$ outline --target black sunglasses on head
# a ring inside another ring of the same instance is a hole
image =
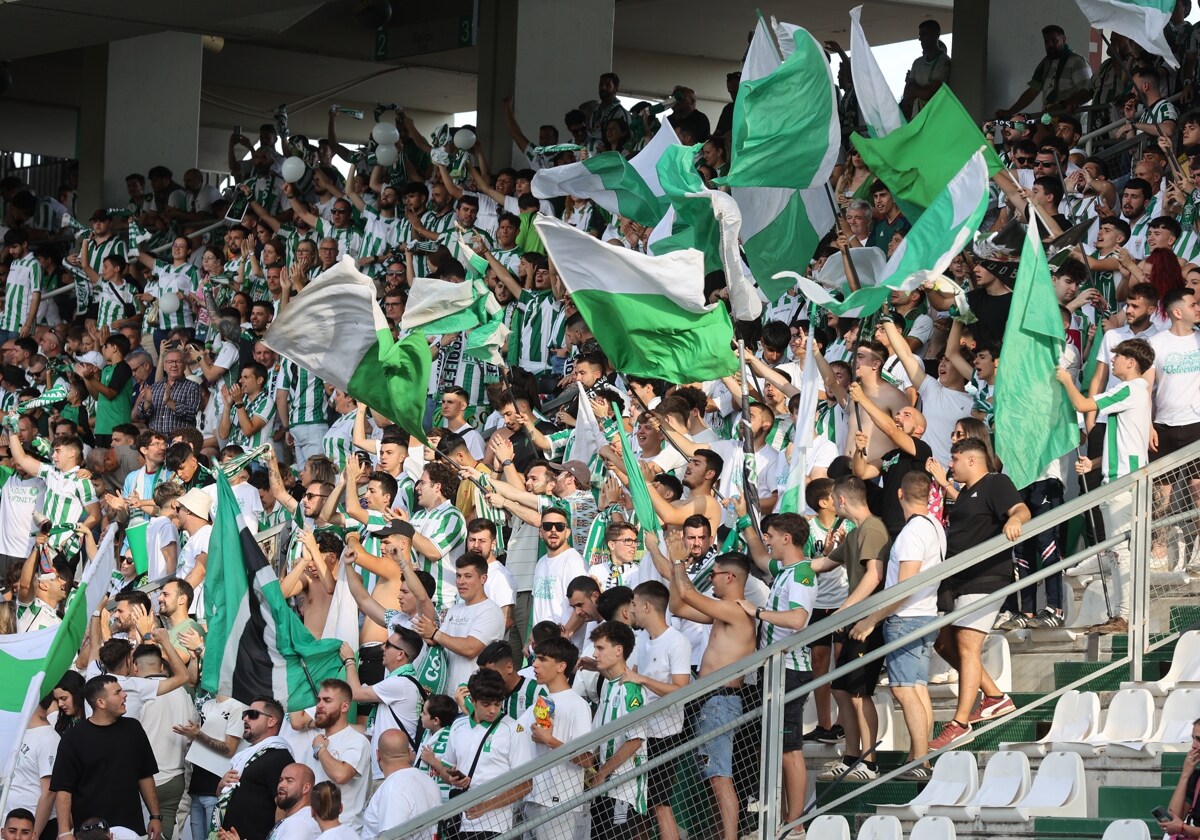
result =
[[[98,831],[108,831],[110,828],[109,824],[103,819],[99,819],[93,821],[84,823],[80,828],[80,832]]]

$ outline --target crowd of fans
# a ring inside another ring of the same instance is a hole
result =
[[[124,538],[111,592],[70,670],[33,712],[9,787],[5,837],[90,840],[133,834],[233,840],[374,836],[508,771],[1002,532],[1015,546],[788,655],[789,690],[1061,558],[1066,529],[1022,541],[1022,525],[1079,492],[1119,478],[1200,438],[1200,185],[1200,112],[1177,113],[1172,95],[1191,100],[1197,41],[1183,23],[1171,32],[1185,70],[1172,74],[1119,35],[1095,79],[1055,26],[1044,29],[1047,56],[1016,103],[988,124],[1005,163],[982,234],[998,234],[957,256],[949,271],[966,292],[974,322],[952,315],[953,297],[933,291],[896,292],[878,316],[837,319],[791,291],[737,331],[746,340],[749,381],[667,382],[620,375],[603,354],[604,328],[578,314],[530,222],[549,213],[615,246],[645,251],[650,230],[581,198],[538,199],[530,191],[535,171],[595,153],[635,154],[660,126],[661,105],[621,106],[617,75],[601,75],[596,98],[563,118],[575,149],[559,150],[559,126],[542,126],[531,143],[505,101],[509,132],[528,166],[491,169],[479,148],[455,149],[448,130],[429,141],[400,113],[395,153],[349,149],[337,141],[335,108],[326,139],[230,136],[229,165],[237,186],[223,194],[190,169],[179,184],[162,165],[128,176],[128,202],[74,223],[73,187],[37,197],[14,177],[0,182],[4,239],[0,466],[0,633],[24,633],[55,626],[98,534],[110,524],[144,526],[145,563]],[[270,348],[262,339],[291,298],[347,254],[375,283],[386,320],[398,331],[414,276],[464,281],[459,240],[487,261],[486,283],[510,328],[506,371],[464,354],[465,334],[431,336],[426,445]],[[793,823],[805,808],[805,741],[843,745],[821,780],[877,778],[875,692],[885,669],[918,758],[1015,709],[979,661],[990,631],[1063,626],[1063,584],[1057,576],[1011,599],[976,612],[814,692],[818,727],[804,735],[801,700],[787,706],[782,815]],[[253,532],[281,528],[280,586],[314,637],[342,632],[345,678],[321,682],[316,707],[288,714],[272,696],[236,699],[195,690],[205,654],[205,569],[215,515],[236,515]],[[629,776],[595,803],[530,829],[536,838],[679,837],[672,797],[677,762],[646,774],[635,770],[691,733],[713,732],[761,700],[761,687],[737,679],[692,710],[661,716],[439,826],[440,837],[487,838],[613,776]],[[1079,415],[1081,450],[1049,465],[1035,483],[1016,488],[993,453],[993,396],[1027,214],[1039,213],[1051,237],[1083,225],[1086,246],[1061,248],[1052,272],[1067,339],[1057,378]],[[844,216],[821,243],[808,274],[860,247],[891,252],[910,227],[889,191],[850,149],[831,180]],[[737,838],[747,803],[731,732],[709,739],[694,758],[724,840]],[[666,116],[707,183],[727,170],[732,103],[713,124],[681,85]],[[813,336],[822,382],[801,510],[782,510],[807,338]],[[927,21],[901,104],[911,114],[949,78],[950,59]],[[1130,558],[1126,550],[1076,573],[1109,576],[1111,618],[1091,632],[1125,632],[1131,603]],[[1127,117],[1102,140],[1147,139],[1114,158],[1090,158],[1078,147],[1084,124],[1069,112],[1091,100],[1093,125]],[[928,687],[932,649],[958,671],[958,707],[936,736]],[[615,425],[628,427],[659,523],[636,521]],[[610,443],[585,461],[575,457],[578,384]],[[1132,499],[1116,500],[1089,529],[1090,541],[1129,527]],[[1160,487],[1155,506],[1194,504],[1200,485],[1190,478]],[[240,510],[218,512],[212,461],[226,464]],[[1182,568],[1184,547],[1156,534],[1152,561]],[[845,130],[858,125],[849,71],[840,74]],[[306,157],[308,178],[284,180],[285,155]],[[337,619],[348,596],[357,608],[351,633]],[[1019,112],[1041,96],[1053,119]],[[720,275],[707,283],[713,301],[728,297]]]

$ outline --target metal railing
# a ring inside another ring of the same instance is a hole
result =
[[[1156,531],[1193,522],[1191,536],[1195,538],[1199,516],[1187,483],[1200,479],[1200,442],[1164,458],[1113,483],[1083,495],[1031,521],[1022,530],[1022,541],[1055,528],[1075,517],[1096,512],[1127,492],[1134,494],[1130,527],[1005,587],[968,606],[938,617],[931,623],[818,678],[789,693],[783,690],[786,654],[864,618],[879,609],[1013,546],[1002,534],[933,567],[752,654],[669,695],[637,709],[478,788],[474,788],[415,819],[380,833],[383,840],[399,840],[461,813],[623,733],[641,727],[653,717],[692,706],[738,678],[760,675],[763,701],[717,729],[690,736],[665,753],[606,779],[604,783],[563,798],[555,805],[497,835],[497,840],[508,840],[573,811],[660,767],[687,765],[682,759],[726,732],[756,730],[761,735],[761,753],[752,755],[757,767],[758,837],[771,838],[836,807],[942,752],[929,753],[808,812],[791,824],[783,825],[777,805],[782,802],[782,738],[784,706],[960,618],[1061,572],[1088,558],[1122,546],[1130,550],[1132,582],[1127,654],[1060,689],[1050,692],[1001,719],[977,726],[962,744],[1057,699],[1061,694],[1128,664],[1134,681],[1142,680],[1145,654],[1177,638],[1176,632],[1150,646],[1148,630],[1152,587],[1151,550]],[[1178,482],[1181,467],[1189,471],[1174,494],[1175,505],[1186,509],[1154,521],[1154,488],[1165,480]],[[1156,596],[1167,593],[1174,584],[1162,584]]]

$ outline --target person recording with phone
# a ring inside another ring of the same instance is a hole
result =
[[[1160,827],[1170,839],[1200,837],[1200,771],[1196,768],[1200,760],[1200,718],[1193,723],[1190,748],[1186,756],[1173,794],[1165,812],[1160,805],[1152,812]]]

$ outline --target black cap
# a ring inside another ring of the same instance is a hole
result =
[[[415,530],[411,523],[406,520],[394,518],[380,528],[372,531],[373,535],[377,537],[383,537],[395,535],[411,538],[415,534]]]

